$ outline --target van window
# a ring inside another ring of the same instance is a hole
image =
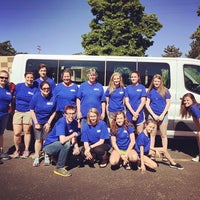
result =
[[[71,69],[72,71],[72,81],[76,83],[76,84],[80,84],[83,82],[88,80],[87,75],[88,69],[91,68],[95,68],[98,74],[98,76],[97,81],[103,85],[104,85],[105,64],[105,62],[103,61],[93,61],[69,60],[60,60],[59,63],[59,75],[60,75],[65,68]],[[59,76],[59,82],[61,82],[61,77]]]
[[[115,72],[119,72],[122,76],[125,86],[130,84],[131,83],[130,80],[130,76],[131,72],[136,70],[136,62],[125,62],[111,61],[107,61],[106,66],[106,85],[108,85],[110,80],[111,75]]]
[[[184,65],[183,68],[184,76],[185,88],[190,91],[195,93],[200,94],[200,66],[192,65]]]
[[[151,82],[154,75],[156,74],[160,74],[162,76],[164,83],[164,84],[169,90],[170,86],[170,68],[169,64],[165,63],[147,62],[139,62],[138,65],[138,70],[141,76],[141,80],[145,87],[148,88]]]
[[[98,76],[97,80],[102,84],[104,84],[105,65],[105,61],[93,61],[67,60],[44,60],[28,59],[26,65],[26,71],[30,71],[34,72],[35,79],[39,77],[38,71],[38,67],[40,63],[44,63],[47,67],[48,71],[47,76],[51,78],[57,83],[61,82],[61,74],[64,69],[67,68],[71,69],[73,74],[72,77],[72,81],[78,84],[80,84],[85,81],[87,80],[87,69],[91,68],[95,68],[97,70]]]
[[[58,61],[56,60],[43,60],[29,59],[28,61],[27,59],[26,67],[25,71],[32,71],[34,73],[34,77],[35,79],[39,77],[38,71],[38,67],[40,63],[42,63],[46,65],[47,67],[47,76],[53,79],[57,84],[58,80],[58,78],[57,78],[58,76],[57,71]]]

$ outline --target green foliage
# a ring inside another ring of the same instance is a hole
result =
[[[177,48],[173,45],[169,45],[164,49],[164,53],[166,53],[161,55],[164,57],[181,57],[182,56],[182,52],[180,52],[179,48]]]
[[[17,52],[16,51],[12,46],[10,41],[6,41],[1,43],[0,44],[0,56],[12,56],[16,55]]]
[[[198,26],[196,31],[192,34],[190,38],[193,40],[191,44],[190,43],[191,49],[186,56],[190,58],[195,58],[200,60],[200,26]],[[197,15],[200,16],[200,6],[199,6],[197,11]]]
[[[153,45],[152,37],[155,36],[156,32],[160,30],[162,26],[158,21],[157,17],[153,14],[148,15],[144,13],[144,8],[141,4],[139,0],[88,0],[88,2],[91,7],[91,11],[95,18],[91,21],[90,26],[91,30],[89,33],[82,35],[82,45],[87,55],[115,55],[122,56],[126,55],[133,56],[145,56],[145,52],[149,47]]]

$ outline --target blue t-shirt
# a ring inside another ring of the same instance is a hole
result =
[[[146,94],[146,90],[144,86],[145,85],[139,84],[135,86],[131,85],[128,85],[125,90],[125,97],[128,97],[129,98],[129,102],[134,111],[136,111],[139,106],[141,102],[141,98],[147,96]],[[129,112],[128,108],[127,111]],[[142,108],[141,113],[143,110]]]
[[[47,97],[42,96],[41,93],[38,92],[38,93],[34,95],[30,103],[30,110],[34,110],[35,114],[39,124],[46,124],[49,119],[49,118],[55,110],[56,104],[55,105],[55,100],[53,96],[51,94]]]
[[[72,134],[73,132],[77,132],[79,134],[78,124],[76,120],[73,120],[72,123],[68,124],[66,121],[66,117],[63,117],[59,119],[56,123],[54,127],[50,133],[48,135],[43,146],[45,146],[54,142],[59,141],[59,136],[64,135],[62,136],[67,136]]]
[[[57,104],[56,112],[57,111],[65,112],[64,111],[64,109],[66,105],[71,105],[76,106],[76,99],[78,91],[78,86],[75,84],[74,84],[71,86],[66,86],[62,83],[59,83],[55,88],[53,92],[53,94],[55,97]]]
[[[101,106],[102,102],[105,102],[105,96],[103,86],[99,83],[92,84],[92,85],[87,82],[85,82],[81,84],[79,89],[78,91],[77,98],[79,98],[81,102],[81,112],[83,117],[86,117],[88,112],[90,108],[96,108],[101,116],[102,111],[102,107]]]
[[[147,135],[146,136],[144,132],[141,132],[137,137],[135,145],[135,149],[137,153],[140,153],[140,146],[144,146],[144,152],[145,154],[149,152],[150,148],[150,139]]]
[[[171,97],[171,96],[168,90],[167,91],[164,97],[164,99],[157,90],[153,88],[147,95],[147,98],[151,99],[150,100],[150,106],[153,111],[156,115],[161,115],[164,110],[166,106],[166,99],[170,99]]]
[[[134,134],[135,130],[134,127],[130,126],[127,127],[127,131],[124,127],[123,125],[122,127],[118,127],[118,131],[117,135],[114,135],[111,131],[111,136],[115,136],[116,138],[116,143],[119,149],[122,150],[127,150],[131,140],[130,139],[130,134]]]
[[[10,104],[12,100],[12,96],[10,92],[9,87],[7,84],[4,88],[0,87],[0,117],[4,116],[8,114],[9,107],[9,103]]]
[[[33,86],[29,87],[24,84],[26,83],[20,83],[18,84],[17,84],[15,88],[14,95],[16,99],[16,110],[22,112],[28,112],[30,110],[29,105],[32,98],[34,94],[36,94],[38,91],[37,87]]]
[[[56,85],[54,80],[48,77],[44,80],[49,83],[51,88],[51,91],[53,91]],[[34,82],[34,83],[39,90],[40,88],[40,84],[44,81],[39,78],[41,77],[37,78]]]
[[[109,89],[108,87],[105,93],[105,96],[109,98],[108,111],[111,112],[116,112],[124,110],[124,105],[123,101],[124,97],[124,91],[125,89],[121,87],[116,88],[110,95],[109,91]]]
[[[198,104],[194,104],[189,107],[189,108],[193,117],[199,119],[200,117],[200,105]]]
[[[95,126],[88,125],[88,123],[85,123],[83,127],[82,132],[81,141],[84,142],[89,142],[90,146],[91,145],[97,142],[101,139],[105,139],[105,140],[109,139],[109,135],[107,126],[105,122],[101,120],[100,120],[98,124]]]

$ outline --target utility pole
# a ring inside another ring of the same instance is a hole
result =
[[[41,50],[41,46],[39,45],[37,45],[38,54],[40,54]]]

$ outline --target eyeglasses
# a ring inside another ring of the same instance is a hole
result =
[[[42,88],[43,91],[48,90],[50,90],[50,88]]]
[[[6,77],[0,76],[0,79],[3,79],[8,80],[8,77]]]

